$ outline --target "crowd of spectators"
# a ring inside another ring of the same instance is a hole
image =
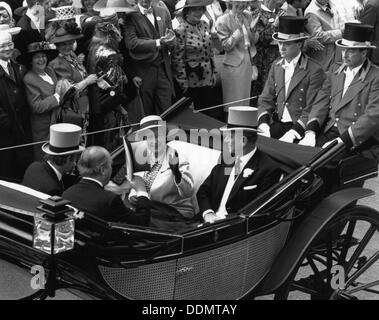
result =
[[[272,64],[279,56],[278,44],[272,36],[278,30],[279,16],[304,16],[307,20],[305,27],[308,37],[301,50],[316,60],[327,72],[335,62],[341,61],[341,53],[335,41],[342,38],[345,23],[352,20],[375,26],[373,44],[379,44],[378,24],[379,4],[373,0],[286,0],[234,0],[230,1],[206,0],[41,0],[0,0],[0,179],[20,180],[29,164],[42,158],[41,146],[49,137],[49,126],[55,123],[69,122],[81,125],[83,133],[102,131],[98,134],[89,135],[85,140],[86,145],[100,145],[111,151],[121,144],[122,133],[118,130],[103,131],[107,129],[117,128],[148,115],[160,115],[182,96],[189,96],[193,101],[193,108],[199,110],[217,105],[222,107],[203,112],[225,122],[229,106],[256,106],[265,84]],[[370,52],[372,63],[379,63],[378,48]],[[33,142],[40,144],[16,148],[11,147]]]

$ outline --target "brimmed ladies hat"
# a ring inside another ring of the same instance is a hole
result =
[[[348,48],[365,49],[365,48],[370,49],[376,48],[376,46],[372,44],[371,40],[372,41],[374,33],[374,28],[370,25],[366,25],[358,23],[346,23],[342,39],[336,40],[335,43],[337,46],[348,49]]]
[[[29,64],[34,54],[39,53],[45,53],[47,57],[48,62],[52,60],[56,57],[57,57],[59,53],[58,50],[52,48],[50,44],[47,42],[36,42],[29,44],[27,48],[27,51],[16,58],[17,62],[24,65]]]
[[[97,11],[108,10],[112,10],[115,12],[122,12],[124,13],[137,12],[137,9],[132,0],[99,0],[94,4],[93,9],[93,10]]]
[[[42,150],[47,154],[52,155],[68,155],[82,152],[86,148],[80,144],[80,140],[81,128],[77,125],[66,123],[58,123],[50,126],[50,138],[48,143],[46,143],[42,146]]]
[[[181,9],[195,7],[204,7],[208,5],[212,4],[213,0],[186,0],[184,4],[179,10]]]
[[[302,17],[290,16],[279,16],[279,23],[278,32],[275,32],[272,36],[273,39],[282,42],[287,42],[304,40],[309,37],[305,34],[305,26],[307,19]]]
[[[72,40],[76,40],[81,38],[84,36],[81,34],[76,34],[70,33],[63,27],[59,27],[61,28],[58,28],[54,35],[51,37],[49,41],[54,44],[60,43]]]
[[[221,131],[230,131],[241,130],[255,132],[261,132],[258,128],[258,109],[254,107],[244,106],[233,106],[229,107],[227,125],[220,128]]]
[[[12,28],[8,26],[10,25],[4,24],[0,24],[0,31],[4,31],[9,33],[9,34],[13,36],[14,35],[18,35],[16,34],[20,33],[21,29],[20,27],[14,27]]]
[[[5,2],[4,1],[0,1],[0,8],[1,8],[5,9],[8,13],[11,19],[13,19],[13,13],[11,7]]]
[[[50,21],[60,21],[64,20],[75,19],[77,15],[74,6],[70,5],[68,6],[53,7],[51,8],[55,13],[55,17],[51,19],[48,20]]]

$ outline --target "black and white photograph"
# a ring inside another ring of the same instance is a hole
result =
[[[275,300],[379,300],[379,0],[2,0],[0,4],[0,301],[27,300],[128,300],[122,307],[134,319],[175,318],[238,318],[262,304]]]

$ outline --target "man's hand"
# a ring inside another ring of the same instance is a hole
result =
[[[204,220],[205,224],[207,222],[212,223],[216,221],[222,219],[220,218],[212,211],[211,211],[206,214],[205,213]]]
[[[129,180],[126,176],[126,178],[130,184],[133,189],[138,193],[139,192],[146,192],[146,190],[145,181],[139,176],[134,175],[132,180]]]
[[[299,142],[299,145],[309,146],[314,147],[316,143],[316,136],[314,132],[312,131],[307,131],[305,134],[304,138]]]
[[[322,147],[323,148],[325,148],[335,141],[339,142],[337,143],[340,144],[338,143],[343,143],[342,139],[338,137],[338,138],[332,140],[325,143]]]
[[[289,143],[293,143],[293,142],[296,138],[295,130],[292,129],[288,131],[278,140]]]
[[[97,82],[98,78],[96,74],[90,74],[86,77],[85,82],[86,82],[86,86],[94,84]]]
[[[132,81],[134,85],[138,88],[140,88],[142,84],[142,78],[141,78],[137,76],[133,77]]]
[[[174,31],[170,29],[166,29],[165,35],[160,38],[160,42],[162,46],[163,44],[168,46],[169,45],[174,44],[176,37]]]
[[[258,127],[259,131],[260,130],[262,131],[257,133],[259,134],[266,137],[270,138],[271,137],[270,132],[270,126],[266,123],[261,123]]]

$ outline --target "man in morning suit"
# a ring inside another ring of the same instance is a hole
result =
[[[134,80],[137,86],[140,86],[140,91],[144,109],[146,115],[156,114],[159,115],[165,110],[171,106],[172,100],[172,96],[174,95],[169,50],[173,48],[175,41],[175,33],[172,31],[171,18],[167,10],[157,6],[151,6],[151,0],[138,0],[138,10],[125,16],[124,31],[125,46],[127,50],[126,65],[131,78],[139,80]]]
[[[23,179],[22,184],[26,186],[47,194],[61,196],[65,188],[62,180],[64,175],[71,172],[74,168],[76,164],[77,156],[84,150],[83,146],[79,145],[80,139],[81,128],[76,125],[65,123],[58,124],[50,125],[50,140],[42,146],[42,149],[45,154],[44,161],[36,161],[31,164],[26,171]]]
[[[279,50],[281,57],[272,64],[264,89],[258,100],[258,118],[259,128],[265,136],[279,139],[283,141],[292,143],[295,140],[299,140],[304,136],[304,132],[311,106],[325,78],[325,74],[321,66],[315,61],[302,52],[304,41],[308,38],[305,34],[305,27],[306,19],[300,17],[290,16],[281,16],[279,19],[279,32],[274,33],[272,37],[278,42]]]
[[[257,109],[250,107],[230,107],[228,117],[228,125],[220,129],[226,133],[225,141],[230,153],[235,155],[235,162],[233,166],[228,166],[224,161],[213,168],[210,174],[199,188],[197,195],[197,199],[201,213],[205,222],[213,222],[226,217],[226,215],[235,213],[250,202],[256,197],[280,180],[281,170],[269,156],[257,149],[256,145],[257,135]]]
[[[112,171],[112,160],[110,154],[105,148],[97,146],[93,146],[85,149],[80,158],[78,164],[79,172],[82,178],[80,182],[67,189],[63,194],[63,198],[72,202],[72,205],[82,211],[87,212],[107,221],[122,222],[138,225],[148,225],[150,221],[150,201],[147,194],[144,181],[141,177],[135,177],[130,181],[132,188],[136,190],[137,194],[137,203],[135,212],[125,206],[120,196],[110,191],[104,189],[104,186],[108,184]]]
[[[372,44],[373,26],[356,23],[346,23],[343,38],[336,41],[336,45],[342,48],[343,63],[334,67],[328,74],[327,78],[318,94],[310,112],[305,135],[300,144],[312,146],[320,146],[325,147],[332,141],[336,140],[340,143],[344,143],[347,152],[359,152],[367,150],[375,157],[379,157],[379,68],[368,59],[369,50],[375,48]]]

